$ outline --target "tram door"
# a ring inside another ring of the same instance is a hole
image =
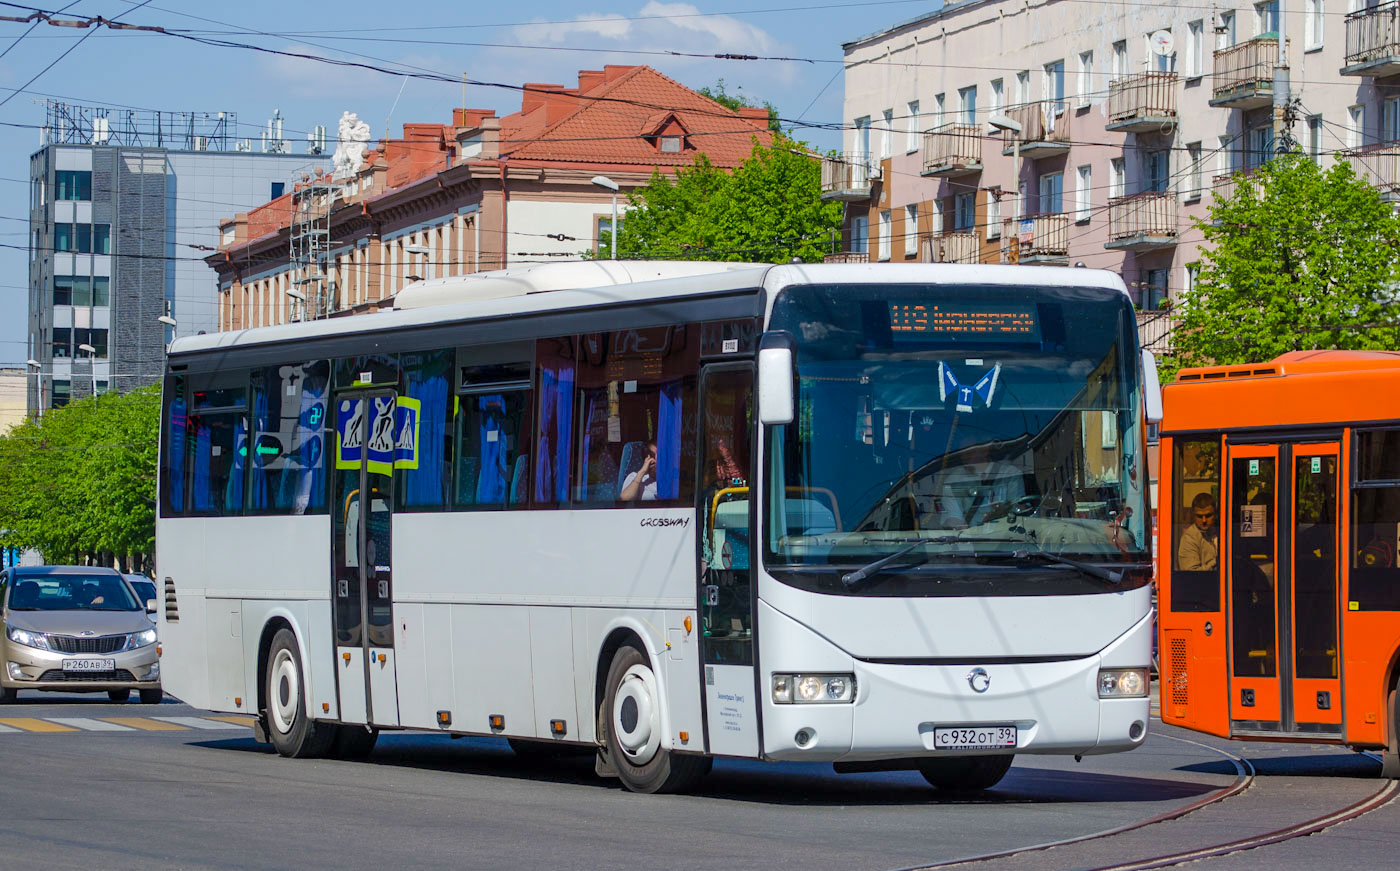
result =
[[[1226,478],[1227,540],[1225,552],[1230,632],[1231,730],[1237,734],[1260,733],[1332,734],[1341,730],[1338,611],[1339,445],[1332,442],[1229,446]]]
[[[394,393],[359,391],[338,394],[335,398],[337,438],[332,499],[333,616],[340,719],[345,723],[399,724],[393,638],[391,546],[394,456],[402,423]]]

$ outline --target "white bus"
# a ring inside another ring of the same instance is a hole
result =
[[[597,770],[640,792],[689,788],[718,757],[834,762],[838,771],[916,769],[937,788],[982,789],[999,781],[1015,754],[1089,754],[1131,750],[1145,739],[1152,632],[1145,426],[1159,400],[1152,357],[1139,351],[1134,310],[1119,278],[1103,271],[1016,266],[568,263],[427,281],[406,289],[389,312],[177,339],[170,348],[164,394],[157,543],[165,688],[195,707],[256,715],[259,735],[286,756],[364,756],[384,728],[506,737],[522,753],[558,745],[597,749]]]

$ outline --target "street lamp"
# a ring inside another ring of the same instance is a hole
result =
[[[617,208],[617,195],[620,188],[616,182],[605,176],[600,175],[592,178],[591,183],[611,191],[612,215],[610,232],[611,250],[611,260],[617,260],[618,215]]]
[[[431,252],[429,248],[423,245],[412,244],[404,246],[403,251],[410,255],[420,255],[424,257],[424,276],[410,275],[404,275],[407,280],[423,280],[427,273],[431,271]]]
[[[85,352],[89,355],[91,380],[92,382],[92,396],[97,397],[97,379],[95,369],[95,347],[90,344],[85,343],[78,345],[77,350]]]
[[[44,396],[42,386],[42,364],[36,359],[31,358],[26,361],[27,365],[35,370],[36,382],[37,412],[37,417],[42,420],[43,412],[43,402]]]
[[[177,320],[173,317],[169,315],[160,315],[156,320],[163,325],[170,329],[170,339],[163,344],[168,355],[169,347],[175,336],[175,332],[178,326]]]

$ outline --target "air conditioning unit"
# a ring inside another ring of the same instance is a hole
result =
[[[208,142],[207,137],[201,136],[194,136],[192,147],[194,151],[208,151]]]

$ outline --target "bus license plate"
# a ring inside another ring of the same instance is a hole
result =
[[[115,659],[84,658],[82,659],[63,659],[62,667],[65,672],[109,672],[115,670]]]
[[[934,750],[996,749],[1013,748],[1017,747],[1017,726],[978,726],[976,727],[955,727],[935,728],[934,733]]]

